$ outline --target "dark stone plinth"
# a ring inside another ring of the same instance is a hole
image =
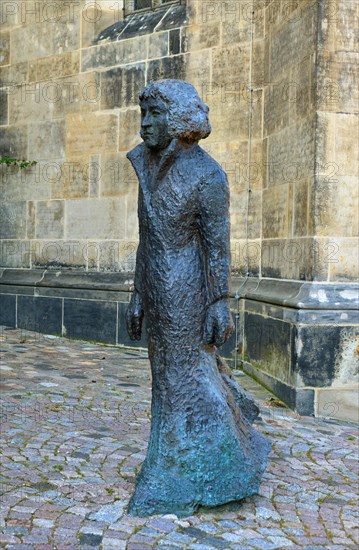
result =
[[[100,302],[89,300],[73,300],[65,299],[64,304],[64,330],[67,337],[82,339],[93,341],[99,341],[114,344],[116,344],[117,304],[113,302]]]
[[[16,297],[13,293],[12,295],[8,294],[0,294],[0,325],[5,325],[11,327],[15,327],[16,321]]]
[[[266,280],[247,279],[247,281],[233,280],[232,289],[238,288],[242,304],[239,322],[239,339],[240,357],[244,370],[259,381],[292,408],[302,415],[312,415],[318,413],[315,406],[321,391],[331,390],[327,398],[337,400],[341,393],[349,395],[356,383],[355,361],[358,326],[359,285],[355,283],[317,283],[294,281]],[[357,406],[353,402],[353,410]]]
[[[39,332],[51,334],[61,335],[62,331],[61,315],[62,305],[62,300],[57,298],[50,298],[31,296],[23,296],[18,296],[17,319],[17,327]]]

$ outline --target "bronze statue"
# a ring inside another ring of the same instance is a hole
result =
[[[152,420],[149,446],[129,507],[129,512],[141,516],[161,513],[192,514],[200,505],[212,506],[242,499],[257,492],[262,474],[266,466],[270,443],[250,426],[258,414],[258,408],[236,383],[216,350],[234,333],[229,304],[230,245],[229,240],[229,194],[227,178],[220,166],[197,143],[208,136],[211,130],[207,108],[192,85],[176,79],[151,82],[140,94],[142,143],[133,149],[128,155],[139,180],[138,214],[140,239],[137,253],[134,290],[127,314],[127,327],[131,339],[140,339],[142,320],[146,316],[149,355],[152,373]]]

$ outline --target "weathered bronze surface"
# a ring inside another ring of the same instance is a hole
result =
[[[127,313],[128,333],[133,340],[140,339],[143,317],[146,316],[149,355],[152,372],[152,420],[149,446],[129,507],[129,512],[141,516],[161,513],[192,514],[200,505],[212,506],[242,499],[256,493],[265,467],[270,446],[267,440],[250,426],[259,411],[252,399],[238,386],[217,350],[234,332],[229,306],[230,243],[229,238],[229,194],[227,178],[220,166],[198,144],[199,140],[208,136],[211,130],[206,107],[191,84],[176,80],[163,80],[150,83],[140,95],[142,143],[127,154],[140,182],[138,205],[140,239],[137,255],[134,292]]]

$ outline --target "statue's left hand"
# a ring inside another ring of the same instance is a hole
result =
[[[218,347],[222,345],[230,338],[234,331],[234,326],[229,308],[228,299],[222,299],[209,306],[204,329],[204,340],[206,344],[213,344]]]
[[[142,325],[144,314],[141,296],[136,290],[133,293],[131,300],[126,313],[126,318],[127,330],[131,340],[135,341],[135,340],[139,341],[141,339]]]

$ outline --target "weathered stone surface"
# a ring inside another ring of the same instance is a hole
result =
[[[51,25],[30,24],[26,26],[15,27],[12,31],[11,44],[11,57],[18,62],[21,62],[51,55],[54,53],[53,35],[51,31]],[[27,47],[23,47],[25,43]]]
[[[134,171],[124,152],[120,152],[112,155],[102,155],[101,160],[101,196],[121,196],[125,194],[130,193],[137,195],[137,185],[136,176]]]
[[[11,94],[8,99],[9,103],[9,122],[13,125],[21,123],[31,123],[35,124],[46,119],[52,118],[52,112],[50,101],[47,101],[47,91],[52,89],[47,87],[43,88],[38,84],[32,84],[22,83],[22,84],[11,90]]]
[[[64,201],[58,200],[53,200],[49,201],[38,201],[36,207],[36,238],[44,239],[48,239],[52,238],[57,239],[61,239],[64,234]]]
[[[243,276],[259,276],[261,268],[261,240],[252,240],[239,239],[235,240],[231,239],[231,268],[234,273]]]
[[[65,122],[61,120],[59,121],[45,122],[36,124],[36,123],[29,125],[28,146],[28,154],[31,159],[37,160],[50,160],[64,157],[65,153]]]
[[[0,134],[0,154],[5,155],[14,156],[18,158],[27,158],[27,139],[28,129],[27,125],[19,125],[10,127],[2,128]]]
[[[76,50],[54,56],[50,56],[42,58],[29,62],[29,82],[37,82],[45,80],[52,80],[57,78],[66,77],[78,74],[80,67],[80,58],[79,51]]]
[[[301,13],[294,17],[287,19],[286,23],[274,31],[272,37],[270,78],[272,82],[278,81],[284,73],[288,70],[290,66],[295,64],[315,50],[316,43],[315,39],[316,35],[316,10],[312,8],[315,2],[311,1],[301,9]],[[288,48],[283,45],[288,43]]]
[[[126,238],[132,242],[132,243],[137,242],[138,236],[138,228],[137,205],[137,195],[133,193],[129,192],[126,197],[127,212],[126,213]]]
[[[289,194],[288,185],[283,184],[263,191],[263,224],[262,226],[264,238],[284,238],[288,236],[289,227],[288,222]]]
[[[8,65],[10,62],[10,33],[8,32],[4,32],[0,33],[0,66],[3,65]]]
[[[290,87],[289,75],[280,81],[269,85],[265,88],[264,103],[264,121],[265,135],[267,136],[272,134],[281,130],[289,125],[289,111],[290,105],[289,101]]]
[[[0,203],[0,239],[20,239],[26,237],[26,201],[20,201],[18,202],[4,202]]]
[[[64,118],[67,114],[86,113],[90,111],[98,111],[101,98],[100,77],[97,72],[93,72],[61,78],[48,85],[48,90],[45,84],[39,83],[42,90],[42,96],[46,98],[49,105],[50,116],[57,118]]]
[[[358,395],[358,389],[357,384],[352,388],[328,388],[318,389],[316,392],[316,416],[325,417],[325,418],[332,417],[338,418],[340,420],[349,420],[356,423],[359,421],[359,417],[358,410],[359,406]]]
[[[359,260],[358,239],[357,237],[351,238],[344,238],[340,239],[331,237],[327,247],[328,257],[330,261],[329,270],[329,277],[331,281],[347,281],[352,279],[354,274],[359,274]]]
[[[341,332],[341,327],[334,326],[320,327],[315,325],[310,327],[299,327],[296,337],[296,349],[297,353],[296,370],[297,379],[296,384],[299,386],[322,387],[332,386],[335,376],[335,360],[340,348]],[[330,345],[325,344],[330,341]]]
[[[217,141],[226,142],[229,137],[232,141],[237,138],[241,141],[247,140],[249,135],[249,126],[248,113],[246,113],[247,104],[246,95],[242,93],[243,90],[238,81],[229,81],[224,88],[221,83],[219,87],[213,88],[214,92],[213,96],[208,95],[207,99],[211,112],[211,119],[216,127],[212,139]],[[252,112],[253,116],[251,123],[251,134],[253,139],[260,138],[262,131],[262,107],[260,94],[258,100],[253,106]],[[237,120],[235,126],[233,126],[233,120]],[[225,128],[231,128],[229,133]]]
[[[120,241],[111,240],[99,242],[100,256],[99,262],[101,271],[110,271],[126,273],[131,273],[135,270],[136,254],[138,243],[138,227],[136,222],[136,226],[130,228],[133,233],[135,233],[135,237],[133,240],[129,239],[123,239]],[[133,215],[133,216],[137,215],[137,210]]]
[[[348,114],[342,113],[335,114],[335,159],[341,175],[357,177],[359,163],[356,155],[357,149],[354,137],[357,135],[358,125],[358,117],[353,113]]]
[[[288,84],[288,88],[284,91],[283,101],[289,102],[290,122],[294,122],[312,115],[318,107],[317,100],[317,87],[318,81],[316,75],[316,65],[315,58],[316,54],[312,53],[307,56],[301,61],[293,67],[290,73],[290,80]]]
[[[200,25],[184,27],[181,30],[181,51],[184,53],[215,47],[219,45],[220,41],[220,26],[218,22],[212,22],[204,25]]]
[[[269,239],[264,239],[261,244],[261,272],[263,277],[303,280],[327,280],[329,270],[328,255],[331,251],[328,247],[327,239],[296,238],[286,239],[287,238],[278,239],[273,240]]]
[[[170,37],[172,33],[172,37],[178,34],[178,45],[179,43],[179,39],[180,29],[177,29],[169,33],[166,31],[158,33],[158,32],[148,35],[148,59],[165,57],[170,54],[171,55],[175,53],[171,49]],[[178,50],[176,53],[180,53]]]
[[[235,43],[249,43],[251,38],[251,25],[249,24],[251,20],[251,11],[249,4],[245,5],[237,2],[225,5],[220,5],[220,9],[217,10],[217,24],[221,30],[222,38],[222,45],[231,45]],[[207,11],[209,11],[210,5],[207,5]]]
[[[260,237],[260,221],[262,213],[262,195],[261,191],[254,191],[249,194],[247,190],[240,193],[232,192],[231,195],[231,222],[233,229],[231,233],[233,239],[239,239],[248,232],[248,237],[251,241],[252,240]],[[248,225],[248,231],[247,230],[247,223]]]
[[[145,83],[145,64],[141,63],[109,70],[101,73],[101,109],[113,109],[117,107],[121,108],[133,106],[137,106],[139,94]],[[133,137],[137,134],[132,130]]]
[[[54,170],[57,165],[57,161],[46,162],[48,161],[40,161],[35,164],[24,169],[17,169],[16,173],[11,176],[11,169],[9,175],[6,179],[7,183],[5,193],[9,198],[9,200],[16,200],[17,196],[24,199],[33,201],[51,199],[51,186],[50,188],[51,179],[54,175]]]
[[[244,352],[247,361],[278,380],[293,386],[293,375],[291,369],[291,343],[293,336],[292,331],[293,329],[289,323],[282,322],[271,318],[264,318],[261,316],[246,312],[244,324],[245,329]]]
[[[356,182],[356,178],[348,177],[337,177],[321,177],[317,179],[315,190],[315,195],[312,213],[314,217],[313,220],[315,231],[318,236],[330,236],[338,234],[344,237],[350,237],[358,235],[357,187]],[[346,197],[345,205],[341,210],[339,200],[344,199]],[[330,165],[330,171],[337,170],[336,164]],[[351,219],[349,225],[345,220]],[[352,198],[348,201],[348,197]]]
[[[81,71],[87,71],[100,68],[105,68],[110,67],[143,61],[147,59],[147,37],[136,37],[121,41],[100,45],[82,50],[82,58]]]
[[[34,239],[35,237],[35,223],[36,207],[36,203],[33,201],[28,201],[27,204],[27,213],[26,222],[27,238],[30,239]]]
[[[31,258],[30,253],[31,245],[31,241],[16,239],[1,239],[0,248],[0,257],[1,265],[10,268],[23,268],[28,269],[31,265]]]
[[[7,89],[0,88],[0,125],[7,125],[8,123],[8,94],[6,90]]]
[[[227,84],[229,79],[228,90],[232,89],[230,85],[231,81],[235,82],[239,85],[245,85],[248,83],[249,69],[249,49],[248,45],[230,45],[230,46],[219,48],[215,48],[213,51],[213,82],[219,84]]]
[[[249,183],[252,191],[262,190],[263,182],[266,181],[266,152],[263,146],[261,139],[251,140],[250,147],[247,140],[241,141],[234,139],[230,141],[213,141],[210,139],[203,142],[203,147],[209,154],[213,155],[226,172],[233,193],[240,193],[248,190]],[[212,133],[217,134],[216,129]],[[257,230],[252,226],[251,230]]]
[[[88,4],[83,8],[83,12],[79,16],[82,17],[81,38],[81,47],[83,48],[96,44],[100,36],[104,34],[104,30],[114,26],[119,27],[126,25],[126,21],[123,21],[123,11],[121,3],[115,4],[108,0],[102,0],[100,4],[98,2]]]
[[[336,52],[321,51],[318,56],[318,89],[317,93],[318,97],[318,109],[322,111],[327,111],[347,113],[358,113],[359,105],[358,89],[359,85],[358,54],[353,52],[342,51]]]
[[[358,328],[354,327],[335,325],[333,326],[317,326],[299,327],[296,339],[296,386],[302,386],[344,388],[352,389],[358,382],[358,373],[356,364]],[[330,342],[330,346],[324,344]]]
[[[100,155],[91,155],[90,160],[87,171],[86,178],[89,184],[89,196],[92,198],[99,197],[100,192],[101,176],[101,172]]]
[[[84,240],[49,240],[43,239],[41,240],[35,240],[31,242],[31,262],[34,267],[38,268],[54,269],[58,270],[62,267],[65,269],[70,269],[85,270],[87,267],[87,257],[88,243]],[[61,296],[61,292],[57,295]]]
[[[180,79],[185,77],[186,71],[186,57],[182,55],[171,57],[166,57],[159,59],[152,60],[147,63],[147,83],[155,80],[164,79],[176,78]]]
[[[9,86],[10,88],[9,93],[11,93],[11,88],[23,82],[27,82],[28,78],[28,62],[17,63],[16,60],[11,60],[13,61],[11,65],[4,66],[0,66],[0,80],[3,86]]]
[[[293,236],[296,237],[306,236],[308,233],[308,214],[309,210],[308,199],[308,186],[312,183],[306,180],[302,181],[296,181],[293,186],[294,187],[293,194]]]
[[[79,157],[74,157],[69,161],[59,160],[48,162],[42,170],[43,175],[47,181],[47,187],[50,186],[51,194],[51,199],[58,199],[81,198],[88,197],[90,185],[99,184],[101,173],[93,167],[88,156],[84,155]]]
[[[126,205],[121,198],[104,198],[102,199],[69,199],[66,204],[67,236],[73,239],[120,239],[125,237]]]
[[[66,118],[66,159],[71,160],[86,154],[97,154],[100,152],[108,153],[117,151],[118,135],[118,116],[114,114],[110,114],[99,112],[94,113],[68,115]],[[93,137],[95,133],[97,137],[95,141]]]
[[[315,116],[306,119],[298,124],[286,127],[281,131],[272,135],[268,139],[268,155],[267,159],[268,171],[268,178],[267,185],[271,186],[292,181],[298,181],[307,176],[313,176],[313,168],[315,145],[315,137],[314,133],[315,125]]]
[[[348,51],[357,52],[359,47],[357,34],[355,30],[357,27],[359,17],[358,6],[356,0],[338,0],[334,3],[324,3],[320,5],[318,35],[320,49],[331,51]]]
[[[203,93],[203,90],[208,90],[208,83],[210,82],[211,66],[211,56],[209,50],[203,50],[205,51],[192,52],[184,56],[185,69],[187,77],[193,84],[197,86],[199,90]]]

